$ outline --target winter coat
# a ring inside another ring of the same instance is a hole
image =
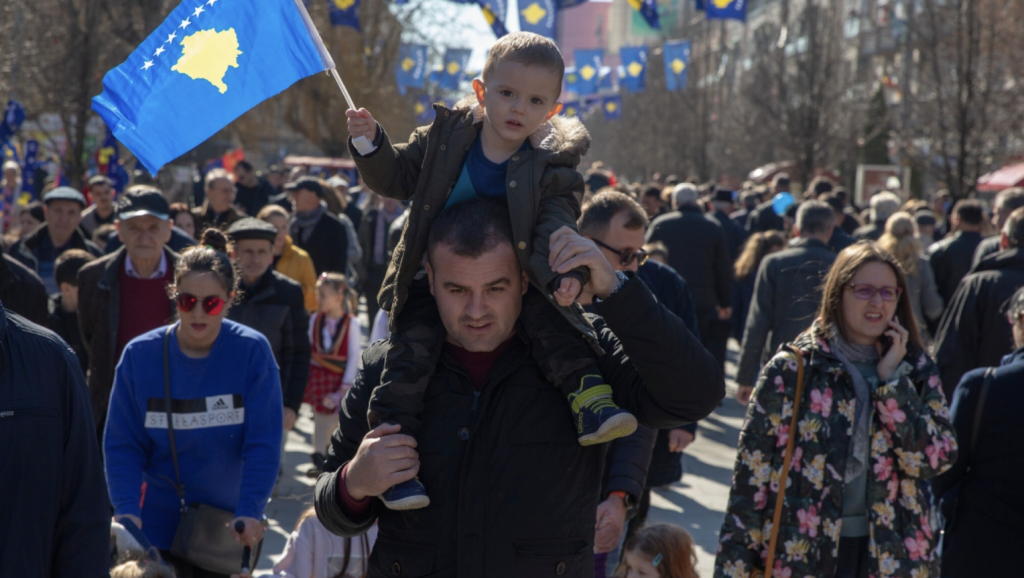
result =
[[[53,333],[0,308],[0,473],[0,500],[3,504],[3,514],[0,518],[0,576],[24,578],[97,578],[109,576],[110,524],[111,509],[86,385],[75,354]]]
[[[716,211],[708,216],[721,225],[726,237],[730,258],[730,263],[734,263],[738,259],[748,235],[745,229],[741,226],[735,223],[726,213],[720,211]]]
[[[417,442],[422,464],[419,474],[432,502],[426,509],[393,512],[372,497],[370,511],[360,519],[349,519],[339,506],[339,469],[352,458],[368,429],[366,414],[371,389],[380,382],[387,343],[374,344],[363,354],[363,367],[346,398],[323,475],[316,481],[315,504],[320,521],[333,533],[352,536],[365,532],[379,517],[379,533],[370,562],[370,578],[390,576],[444,578],[549,576],[592,577],[594,527],[606,446],[580,446],[563,394],[543,377],[521,335],[513,337],[497,361],[481,393],[451,355],[445,351],[428,384]],[[595,356],[603,377],[613,386],[615,403],[631,412],[647,427],[672,428],[707,416],[724,395],[723,375],[714,359],[686,329],[682,322],[657,302],[643,283],[635,278],[596,306],[603,318],[592,318],[607,355]],[[694,378],[680,384],[681,375]]]
[[[210,207],[207,200],[200,206],[192,209],[192,213],[194,217],[196,234],[201,239],[202,233],[206,228],[217,228],[225,232],[231,224],[245,217],[246,215],[231,205],[224,214],[223,220],[218,224],[216,222],[216,215]]]
[[[827,244],[828,248],[833,252],[837,254],[846,248],[857,242],[857,240],[850,236],[840,227],[834,227],[833,232]]]
[[[45,325],[48,315],[48,296],[44,285],[36,273],[9,255],[3,254],[0,263],[0,302],[7,311],[21,315],[32,322],[41,325]]]
[[[394,252],[378,298],[380,306],[390,313],[390,331],[396,331],[396,321],[408,296],[409,286],[422,264],[431,225],[444,206],[462,171],[465,159],[481,129],[485,114],[471,94],[449,109],[436,104],[433,124],[415,130],[407,144],[392,145],[386,133],[378,126],[377,150],[363,157],[350,145],[351,153],[367,186],[382,196],[403,200],[413,200],[402,238]],[[507,188],[514,241],[519,261],[531,282],[576,328],[593,342],[597,335],[579,307],[557,307],[551,294],[562,277],[548,267],[549,237],[563,225],[575,230],[585,183],[576,168],[589,146],[591,137],[577,118],[554,116],[527,139],[532,149],[514,154],[508,161]],[[571,272],[585,283],[589,281],[589,271],[581,267]]]
[[[1018,288],[1024,286],[1024,249],[1012,248],[987,257],[963,280],[945,310],[935,337],[934,351],[947,397],[951,397],[954,389],[964,374],[974,368],[997,366],[1005,355],[1013,350],[1012,327],[1007,321],[1003,307]]]
[[[858,241],[864,240],[873,241],[878,241],[885,232],[885,222],[880,223],[870,223],[857,228],[853,233],[853,237]]]
[[[89,353],[90,367],[88,382],[98,434],[102,437],[111,390],[118,361],[117,350],[121,300],[120,273],[124,266],[127,250],[123,248],[113,253],[84,265],[78,274],[79,302],[79,326],[82,332],[82,340]],[[168,269],[173,271],[179,255],[164,246]]]
[[[303,399],[308,379],[311,349],[307,335],[309,319],[304,306],[301,285],[274,270],[268,270],[255,286],[242,291],[239,302],[229,309],[228,318],[260,332],[269,342],[280,371],[280,378],[284,406],[298,411]]]
[[[995,235],[985,238],[978,245],[975,251],[972,262],[972,269],[978,265],[983,259],[1002,250],[1000,233]]]
[[[686,280],[698,312],[712,310],[716,307],[728,308],[731,304],[732,278],[732,263],[725,234],[718,222],[704,216],[696,206],[689,205],[655,219],[646,233],[646,242],[661,241],[668,249],[668,264]]]
[[[757,232],[765,232],[773,230],[778,231],[784,231],[784,220],[782,216],[776,214],[773,207],[774,194],[770,199],[760,204],[750,212],[746,222],[746,229],[749,234]]]
[[[83,343],[78,321],[77,311],[66,311],[63,306],[63,294],[57,293],[50,297],[48,305],[48,316],[45,326],[59,336],[74,352],[80,363],[83,375],[88,371],[88,352]]]
[[[347,273],[349,235],[346,227],[339,218],[327,211],[319,220],[308,237],[304,239],[296,223],[291,224],[290,235],[295,245],[308,253],[313,263],[317,275],[327,272]]]
[[[981,234],[975,232],[959,231],[954,235],[933,244],[928,249],[928,259],[933,271],[938,289],[944,303],[950,303],[959,283],[971,270],[975,250],[982,240]]]
[[[758,375],[766,349],[769,355],[785,343],[790,342],[809,328],[815,317],[821,300],[820,288],[836,256],[820,240],[801,238],[791,242],[789,248],[767,256],[761,261],[755,282],[754,299],[751,303],[742,342],[736,380],[740,385],[752,385]]]
[[[951,469],[933,480],[932,485],[936,497],[941,500],[946,517],[942,556],[942,578],[1019,575],[1022,566],[1013,554],[1024,540],[1024,495],[1020,490],[1021,477],[1024,472],[1024,455],[1016,445],[1024,436],[1024,422],[1020,418],[1020,408],[1024,403],[1024,349],[1019,349],[1006,357],[995,373],[985,399],[977,439],[973,438],[976,413],[987,368],[973,370],[965,375],[955,391],[951,406],[951,413],[960,447],[959,458]]]
[[[44,222],[37,230],[28,236],[17,241],[9,250],[10,256],[19,261],[33,271],[38,273],[39,267],[37,250],[44,237],[49,235],[48,225]],[[104,256],[102,250],[96,245],[86,238],[79,229],[75,229],[63,250],[76,249],[84,250],[96,257]]]
[[[871,393],[870,455],[867,467],[867,499],[870,547],[869,575],[879,577],[939,576],[937,544],[940,529],[929,486],[922,482],[948,469],[956,461],[957,443],[935,365],[925,353],[912,345],[895,376]],[[844,475],[853,429],[856,400],[853,384],[844,364],[834,356],[816,324],[811,331],[800,336],[795,343],[805,362],[804,390],[799,409],[799,434],[788,478],[775,555],[776,563],[773,576],[835,577],[842,522]],[[753,568],[763,568],[776,502],[778,481],[787,443],[797,376],[797,361],[792,351],[780,350],[761,373],[743,424],[725,519],[721,530],[715,577],[747,577]]]
[[[317,311],[318,299],[316,289],[317,276],[311,259],[308,253],[294,244],[290,236],[286,236],[282,252],[275,266],[275,270],[300,284],[303,292],[305,309],[309,312]]]

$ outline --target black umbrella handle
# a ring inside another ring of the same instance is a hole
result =
[[[243,574],[247,574],[250,569],[251,547],[246,544],[243,549],[241,568]],[[239,519],[235,524],[235,529],[240,535],[245,533],[245,522]]]

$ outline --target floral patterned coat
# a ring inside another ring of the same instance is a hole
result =
[[[869,528],[870,577],[936,578],[940,567],[936,545],[939,528],[929,484],[921,482],[946,470],[956,461],[956,439],[935,364],[921,349],[912,346],[898,370],[871,395],[870,438],[867,496]],[[835,575],[842,519],[844,475],[857,403],[853,383],[843,363],[834,356],[816,325],[793,343],[805,356],[805,381],[798,422],[798,435],[787,483],[772,578],[830,577]],[[788,440],[797,376],[796,357],[785,347],[776,354],[760,374],[742,429],[726,516],[722,527],[714,577],[748,577],[752,569],[764,569],[785,449]]]

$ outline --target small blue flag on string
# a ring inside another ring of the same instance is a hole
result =
[[[35,174],[38,163],[38,157],[39,143],[35,140],[28,140],[25,144],[25,148],[22,173],[22,183],[23,181],[22,191],[27,194],[32,199],[35,195]]]
[[[584,95],[592,94],[596,92],[603,58],[603,50],[599,49],[587,50],[577,49],[575,52],[575,67],[578,78],[578,86],[579,94]]]
[[[408,44],[401,44],[400,53],[395,70],[397,85],[402,93],[407,88],[422,88],[427,76],[427,59],[428,47],[424,45]]]
[[[611,68],[609,67],[602,67],[598,75],[597,90],[599,92],[609,92],[615,90],[614,81]]]
[[[566,67],[565,70],[564,77],[566,92],[578,95],[579,93],[579,75],[575,67]]]
[[[439,84],[440,88],[448,90],[459,90],[461,82],[465,75],[465,69],[471,55],[471,50],[467,49],[458,49],[448,48],[445,55],[443,69],[439,79]]]
[[[623,74],[620,75],[620,82],[629,92],[636,93],[645,91],[648,47],[641,46],[639,47],[620,47],[620,57],[622,64],[622,70]]]
[[[557,9],[556,0],[520,0],[519,7],[519,17],[520,27],[522,31],[535,33],[548,38],[554,39]]]
[[[666,42],[663,46],[663,51],[667,90],[672,91],[685,89],[687,82],[691,45],[689,41],[675,41],[671,42]]]
[[[574,100],[564,102],[561,114],[567,117],[579,117],[579,102]]]
[[[331,24],[334,26],[348,26],[353,28],[358,31],[361,31],[359,17],[359,9],[361,0],[327,0]]]
[[[103,77],[103,93],[93,99],[92,108],[102,117],[117,139],[131,150],[142,164],[154,175],[162,166],[198,145],[242,114],[301,79],[335,67],[300,0],[261,0],[257,3],[216,0],[184,0],[126,60]]]
[[[741,21],[745,21],[747,0],[712,0],[706,3],[705,11],[707,20],[716,19],[733,19]]]
[[[606,120],[611,121],[620,119],[622,115],[622,100],[620,95],[609,95],[602,98],[602,107],[604,114]]]
[[[431,101],[430,96],[426,94],[422,94],[417,97],[414,107],[414,111],[417,116],[417,122],[422,123],[427,123],[433,121],[434,112]]]

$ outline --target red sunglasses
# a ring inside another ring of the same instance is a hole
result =
[[[175,303],[179,311],[191,312],[199,301],[199,298],[191,294],[185,293],[176,293],[174,297]],[[207,314],[215,316],[221,313],[225,304],[225,300],[217,296],[208,296],[202,300],[202,308]]]

